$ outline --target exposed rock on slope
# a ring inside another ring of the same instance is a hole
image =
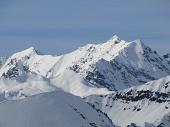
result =
[[[103,95],[99,96],[95,95],[85,98],[85,100],[96,108],[101,110],[107,114],[112,120],[116,124],[125,127],[129,124],[134,123],[143,127],[148,126],[150,127],[149,124],[156,126],[161,125],[164,127],[169,127],[170,125],[170,121],[168,117],[170,116],[170,76],[168,76],[161,79],[153,81],[137,87],[133,87],[122,91],[116,92],[113,94],[103,96]]]

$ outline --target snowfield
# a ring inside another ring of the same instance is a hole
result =
[[[6,101],[1,103],[0,106],[0,126],[3,127],[115,127],[111,121],[102,113],[98,111],[98,112],[89,105],[84,102],[81,98],[73,96],[73,95],[60,91],[56,91],[56,92],[45,93],[33,96],[20,100]]]

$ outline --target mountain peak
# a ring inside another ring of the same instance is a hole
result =
[[[136,45],[144,46],[144,44],[142,40],[138,39],[137,39],[132,42],[138,44]]]
[[[24,52],[28,52],[28,53],[32,52],[36,52],[36,49],[33,47],[31,47],[26,49],[25,48]]]
[[[117,35],[113,35],[107,42],[111,43],[109,42],[116,44],[120,42],[121,42],[121,40]]]
[[[29,47],[31,48],[28,48],[20,52],[16,53],[13,55],[12,54],[12,59],[14,57],[15,58],[19,58],[27,56],[35,55],[39,55],[43,54],[41,53],[33,47]]]
[[[121,39],[117,36],[119,35],[114,35],[110,38],[115,39]]]
[[[29,53],[35,53],[39,55],[43,55],[42,54],[39,50],[35,49],[35,47],[31,46],[33,47],[28,48],[22,51]]]
[[[26,49],[27,50],[35,50],[35,47],[32,46]]]

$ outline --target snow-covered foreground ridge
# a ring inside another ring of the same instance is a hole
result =
[[[125,127],[129,124],[134,123],[143,127],[158,127],[156,126],[165,127],[169,127],[170,125],[170,118],[169,120],[170,114],[170,76],[168,76],[158,80],[152,81],[140,86],[137,86],[107,95],[93,95],[86,98],[85,97],[86,102],[90,103],[94,108],[99,109],[104,112],[111,118],[114,123],[121,126],[121,127]]]
[[[156,51],[153,51],[139,40],[136,40],[131,42],[127,42],[121,39],[115,35],[111,39],[104,43],[100,44],[89,44],[74,51],[70,53],[63,55],[59,56],[43,55],[36,50],[32,47],[23,51],[14,54],[8,59],[4,65],[0,70],[0,77],[4,79],[16,80],[16,82],[23,83],[29,81],[30,77],[38,77],[44,80],[50,84],[54,87],[60,88],[68,92],[82,97],[94,94],[107,94],[111,92],[108,90],[121,90],[136,85],[140,85],[149,81],[161,78],[170,74],[170,65],[167,60],[157,54]]]
[[[60,91],[56,91],[56,92],[45,93],[29,97],[21,100],[9,101],[4,102],[0,103],[0,126],[3,127],[115,127],[110,119],[100,111],[98,111],[94,109],[80,98],[64,92]]]

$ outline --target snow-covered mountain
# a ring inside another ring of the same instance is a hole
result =
[[[170,118],[169,120],[170,114],[170,76],[168,76],[158,80],[152,81],[140,86],[137,86],[107,95],[93,95],[86,98],[85,97],[86,102],[90,103],[91,105],[97,109],[99,109],[106,113],[111,118],[114,123],[121,126],[122,127],[126,127],[132,123],[134,123],[142,127],[158,127],[156,126],[165,127],[169,127],[170,125]]]
[[[31,78],[32,77],[36,75],[40,76],[49,80],[51,84],[52,84],[56,87],[62,88],[64,90],[79,96],[85,96],[93,94],[102,94],[110,93],[106,88],[102,88],[100,89],[96,87],[89,85],[87,81],[84,80],[82,76],[69,69],[69,65],[71,64],[71,55],[58,56],[44,55],[40,54],[39,51],[35,50],[32,46],[31,48],[25,50],[21,52],[16,53],[10,57],[9,58],[5,64],[0,70],[0,76],[4,79],[16,80],[18,82],[27,82],[27,78],[28,80],[31,74]]]
[[[142,41],[138,40],[127,42],[115,35],[109,40],[104,43],[98,44],[89,44],[79,48],[73,52],[59,56],[45,55],[38,51],[32,47],[20,52],[14,54],[7,59],[0,59],[0,126],[20,126],[27,125],[29,120],[31,127],[40,126],[42,127],[46,125],[56,126],[56,125],[66,127],[75,124],[72,126],[97,127],[110,127],[114,126],[107,116],[117,125],[124,127],[135,127],[139,126],[144,127],[153,127],[157,126],[170,127],[170,64],[169,55],[161,56],[147,46]],[[68,94],[69,93],[82,97],[89,104],[87,104],[78,97]],[[27,117],[23,117],[23,113],[29,114]],[[106,117],[101,111],[106,112]],[[11,120],[11,122],[6,121],[7,118]],[[17,121],[18,118],[20,122]]]
[[[105,43],[102,44],[98,44],[94,45],[95,44],[88,45],[79,49],[79,50],[75,50],[76,54],[82,54],[80,58],[78,60],[74,61],[74,65],[70,68],[73,70],[78,73],[79,73],[90,83],[97,86],[102,87],[106,87],[112,90],[120,90],[135,85],[139,85],[155,79],[159,79],[161,77],[166,76],[170,74],[170,66],[169,66],[167,61],[157,54],[156,51],[152,51],[149,47],[145,46],[140,40],[138,40],[131,42],[126,42],[122,40],[116,36],[113,36],[110,40]]]
[[[115,126],[109,118],[99,110],[96,110],[86,103],[80,98],[64,92],[60,91],[54,91],[56,92],[45,93],[29,97],[21,100],[13,101],[7,101],[0,103],[0,126],[3,127],[115,127]]]
[[[131,42],[127,42],[121,39],[115,35],[111,39],[104,43],[100,44],[89,44],[74,51],[70,53],[64,55],[58,56],[44,55],[39,52],[32,47],[21,52],[16,53],[9,58],[5,64],[0,70],[0,77],[7,79],[13,79],[19,82],[26,82],[29,75],[38,75],[43,77],[49,80],[51,84],[66,91],[71,93],[82,97],[94,94],[109,94],[108,88],[110,90],[121,90],[135,85],[139,85],[147,82],[152,80],[161,78],[170,74],[170,67],[167,60],[157,54],[156,51],[152,51],[149,47],[145,46],[140,40],[138,40]]]

